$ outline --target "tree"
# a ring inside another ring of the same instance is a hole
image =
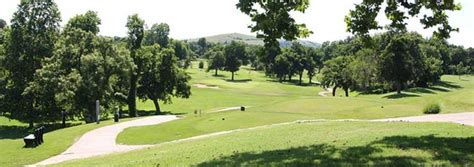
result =
[[[81,15],[77,15],[69,20],[66,26],[64,31],[70,31],[67,29],[73,28],[80,29],[84,31],[93,33],[94,34],[98,34],[100,30],[99,27],[100,23],[101,25],[101,21],[100,19],[97,15],[97,12],[91,11],[87,11],[86,13]]]
[[[153,24],[150,30],[146,31],[145,35],[144,44],[149,46],[151,45],[158,44],[163,48],[164,48],[168,47],[169,41],[169,35],[170,29],[168,24],[164,23],[159,23],[161,24]]]
[[[350,70],[349,70],[348,66],[350,62],[350,57],[342,56],[340,56],[333,59],[329,60],[324,63],[324,67],[321,72],[322,76],[321,83],[322,86],[327,87],[334,86],[333,89],[332,95],[335,96],[337,88],[338,88],[342,87],[345,92],[345,96],[348,97],[349,95],[349,90],[350,86],[352,86],[354,82],[351,76]]]
[[[116,47],[111,38],[97,37],[98,29],[90,28],[99,26],[100,20],[94,12],[88,12],[85,14],[76,16],[67,23],[64,31],[61,35],[57,42],[53,56],[43,61],[43,68],[37,70],[33,81],[29,83],[28,87],[24,93],[38,99],[35,106],[39,112],[41,112],[48,116],[42,119],[53,121],[61,117],[61,111],[65,111],[70,118],[78,117],[83,118],[87,122],[91,122],[96,120],[95,113],[95,101],[99,100],[101,104],[101,109],[109,111],[117,104],[121,103],[122,99],[117,99],[116,94],[123,94],[123,87],[124,79],[128,81],[129,71],[132,62],[127,51],[123,48]],[[74,24],[78,20],[83,20],[82,24]],[[108,112],[102,112],[103,115]]]
[[[231,80],[234,81],[234,73],[239,70],[239,69],[242,64],[242,58],[246,57],[246,54],[245,45],[242,43],[237,42],[233,41],[230,45],[226,46],[224,50],[225,54],[225,65],[224,69],[227,71],[231,72],[232,74]]]
[[[6,21],[2,19],[0,19],[0,29],[4,29],[7,25]]]
[[[139,63],[143,63],[139,59],[137,54],[137,50],[141,48],[144,35],[144,21],[136,14],[128,17],[126,26],[128,29],[128,45],[130,52],[132,58],[135,65],[132,71],[130,79],[130,87],[127,100],[130,114],[130,116],[135,117],[137,116],[136,109],[136,102],[137,94],[136,96],[137,88],[137,84],[139,76],[143,69],[141,67],[143,66]]]
[[[459,80],[461,80],[461,76],[465,74],[468,74],[469,72],[469,67],[464,65],[462,61],[461,64],[460,62],[457,66],[456,64],[456,72],[459,77]]]
[[[309,84],[312,84],[312,80],[316,74],[316,71],[320,71],[323,65],[322,60],[321,62],[322,54],[321,49],[313,49],[309,48],[305,58],[306,60],[305,65],[305,69],[307,72],[307,73],[309,80]]]
[[[171,97],[188,98],[191,94],[189,83],[190,78],[183,70],[178,67],[176,57],[173,49],[167,48],[161,49],[156,45],[154,46],[148,46],[141,49],[140,53],[147,64],[144,67],[144,72],[139,82],[141,84],[138,88],[138,95],[142,100],[151,99],[154,103],[157,114],[162,113],[159,104],[159,99],[167,103],[171,103]]]
[[[177,41],[173,40],[172,44],[174,48],[175,53],[178,58],[179,62],[179,66],[183,68],[188,68],[191,64],[192,58],[193,58],[189,52],[187,44],[185,42]]]
[[[226,58],[223,51],[216,50],[212,50],[207,53],[210,54],[209,59],[208,71],[211,70],[215,70],[215,76],[218,76],[218,70],[221,70],[225,68]]]
[[[288,57],[294,57],[294,54],[296,54],[289,49],[283,49],[282,53],[275,58],[274,72],[279,79],[279,82],[281,82],[286,79],[284,79],[286,75],[290,73],[291,63],[290,61],[289,63]]]
[[[454,11],[461,10],[461,4],[455,4],[454,1],[441,0],[430,0],[432,1],[424,0],[415,1],[397,0],[363,0],[361,4],[356,4],[354,10],[350,10],[349,14],[344,18],[347,25],[347,31],[357,35],[367,36],[370,30],[374,30],[382,28],[376,20],[378,14],[383,6],[385,6],[385,14],[391,23],[387,26],[389,30],[399,32],[406,32],[406,20],[410,17],[418,17],[422,8],[428,11],[431,11],[432,15],[424,15],[422,19],[420,19],[420,23],[424,25],[424,28],[438,27],[437,31],[434,32],[434,36],[440,39],[449,38],[452,31],[458,31],[458,29],[450,26],[448,20],[447,11]]]
[[[351,71],[352,77],[357,84],[361,86],[364,91],[368,91],[367,90],[375,80],[378,74],[377,73],[378,62],[377,61],[376,53],[373,49],[366,48],[357,52],[354,56],[354,60],[350,63],[348,68]]]
[[[307,48],[306,48],[298,42],[294,42],[292,45],[292,50],[296,53],[293,58],[292,61],[292,71],[293,71],[299,75],[299,83],[301,86],[302,82],[303,73],[305,69],[305,64],[306,66],[308,62],[307,57]]]
[[[52,55],[59,30],[59,24],[61,20],[59,11],[56,4],[51,0],[33,1],[35,0],[22,0],[12,18],[10,29],[5,42],[6,55],[5,58],[5,67],[9,72],[7,78],[9,84],[6,91],[5,100],[7,104],[6,112],[5,116],[25,122],[28,122],[31,128],[34,122],[38,122],[38,112],[34,106],[37,100],[30,96],[25,95],[24,92],[29,83],[33,80],[34,74],[36,70],[41,68],[41,60]]]
[[[401,94],[401,88],[404,83],[414,78],[413,73],[415,66],[413,57],[410,52],[411,49],[410,46],[418,46],[410,44],[410,40],[409,37],[398,34],[395,34],[392,38],[390,42],[381,55],[380,66],[381,77],[387,81],[395,83],[397,94]]]
[[[250,0],[240,0],[236,5],[238,10],[251,17],[251,19],[255,24],[249,26],[252,32],[257,32],[257,38],[263,38],[265,45],[265,52],[264,64],[265,62],[267,72],[272,69],[271,67],[275,61],[275,57],[280,53],[280,49],[278,39],[284,38],[283,39],[291,41],[301,37],[308,37],[312,32],[306,28],[306,24],[297,24],[295,20],[290,16],[290,12],[300,12],[304,13],[309,6],[309,0],[287,1]]]
[[[199,40],[198,38],[197,44],[199,48],[198,47],[197,53],[201,56],[202,56],[207,52],[208,48],[208,44],[206,38],[200,38]]]

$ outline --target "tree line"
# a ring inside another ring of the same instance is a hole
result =
[[[100,101],[101,114],[106,115],[117,110],[121,110],[122,106],[128,106],[130,116],[137,116],[136,103],[137,99],[154,101],[157,114],[161,112],[159,101],[170,103],[172,97],[187,98],[191,95],[189,83],[190,77],[185,71],[191,60],[187,44],[168,37],[170,29],[166,23],[155,24],[149,29],[145,29],[145,22],[137,15],[132,15],[127,18],[128,38],[114,38],[99,36],[101,20],[96,12],[90,11],[83,14],[77,15],[69,20],[62,30],[59,25],[61,19],[58,7],[52,0],[44,0],[38,1],[22,0],[7,27],[6,21],[1,20],[0,53],[0,106],[2,115],[14,119],[29,123],[31,128],[33,123],[46,122],[54,122],[63,118],[61,113],[65,113],[68,119],[79,119],[89,122],[95,121],[95,105],[96,99]]]

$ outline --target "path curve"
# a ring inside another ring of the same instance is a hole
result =
[[[385,122],[400,122],[398,121],[407,122],[445,122],[456,123],[466,125],[474,126],[474,112],[468,112],[466,113],[461,113],[441,114],[432,115],[416,116],[408,117],[396,118],[382,119],[374,120],[372,121]]]
[[[132,146],[122,145],[116,143],[116,138],[120,132],[129,127],[142,126],[158,124],[178,119],[175,115],[169,115],[167,116],[152,116],[130,121],[115,124],[103,127],[90,131],[86,133],[77,141],[65,151],[58,155],[45,160],[33,165],[34,166],[41,166],[59,163],[70,160],[79,159],[119,152],[125,152],[137,149],[153,146],[154,145],[136,145]]]
[[[337,122],[358,121],[389,122],[441,122],[456,123],[466,125],[474,126],[474,112],[469,112],[465,113],[442,114],[434,115],[430,115],[407,117],[369,120],[351,119],[345,119],[329,120],[325,119],[307,120],[301,120],[290,122],[280,123],[247,128],[230,130],[201,135],[188,138],[175,140],[154,145],[137,145],[131,146],[115,144],[115,139],[119,133],[127,127],[151,125],[171,121],[178,118],[175,116],[155,116],[108,126],[96,129],[85,134],[67,150],[59,155],[35,164],[34,166],[38,166],[53,164],[76,159],[81,159],[99,155],[102,155],[119,152],[125,152],[137,149],[140,149],[148,147],[193,140],[222,135],[247,130],[266,128],[283,125],[287,125],[296,123],[317,122],[328,122],[333,121]]]

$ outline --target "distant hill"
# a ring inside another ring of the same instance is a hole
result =
[[[238,41],[246,43],[252,45],[262,45],[264,44],[263,39],[259,39],[254,36],[236,33],[231,33],[229,34],[223,34],[205,37],[208,42],[219,43],[225,44],[229,43],[233,41]],[[303,45],[309,47],[317,48],[321,46],[321,44],[315,42],[304,40],[297,40]],[[289,41],[283,40],[279,40],[280,42],[280,46],[283,47],[287,47],[291,46],[291,42]],[[186,41],[194,42],[198,40],[200,38],[195,38],[197,39],[189,39]]]

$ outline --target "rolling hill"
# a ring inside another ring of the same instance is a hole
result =
[[[263,45],[263,39],[259,39],[254,36],[236,33],[231,33],[227,34],[221,34],[212,36],[204,37],[209,42],[218,43],[222,43],[224,44],[229,43],[233,41],[238,41],[246,43],[252,45]],[[315,42],[304,40],[297,40],[303,45],[309,47],[317,48],[320,47],[320,44]],[[283,40],[279,40],[280,42],[280,46],[283,47],[287,47],[291,46],[291,42],[289,41]],[[199,37],[194,39],[189,39],[186,41],[193,42],[198,41]]]

